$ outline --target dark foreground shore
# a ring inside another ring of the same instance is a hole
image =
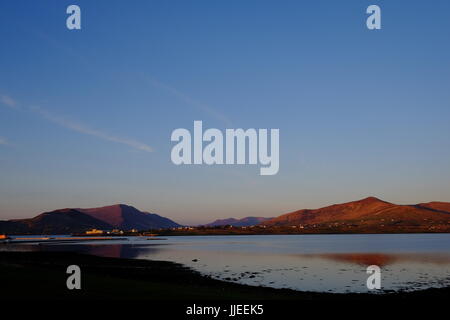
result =
[[[1,289],[0,298],[5,299],[22,300],[26,299],[41,300],[58,299],[62,300],[85,299],[149,300],[194,302],[199,301],[297,301],[347,301],[351,300],[368,301],[386,301],[435,300],[448,299],[450,295],[450,288],[432,289],[409,293],[401,292],[382,294],[342,294],[303,292],[286,289],[277,289],[236,284],[212,279],[179,264],[169,262],[110,258],[106,258],[74,253],[54,252],[0,252],[0,277]],[[68,266],[75,264],[81,268],[82,290],[68,290],[66,286],[67,277],[66,270]]]

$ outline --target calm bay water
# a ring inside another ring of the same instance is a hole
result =
[[[101,256],[171,261],[178,262],[218,279],[252,285],[258,285],[307,291],[336,292],[367,292],[366,281],[367,277],[366,268],[370,265],[378,265],[382,269],[382,290],[415,290],[433,287],[450,286],[450,234],[407,234],[405,235],[285,235],[213,236],[187,236],[165,237],[166,240],[149,240],[145,237],[130,237],[127,241],[121,240],[94,243],[39,245],[8,245],[9,250],[35,250],[84,252]]]

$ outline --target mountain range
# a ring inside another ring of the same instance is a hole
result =
[[[419,232],[432,231],[450,232],[450,203],[446,202],[433,202],[408,205],[399,205],[384,201],[374,197],[369,197],[361,200],[338,204],[333,205],[317,209],[304,209],[285,214],[263,222],[262,224],[267,227],[279,226],[277,227],[293,226],[307,228],[326,229],[332,231],[349,231],[376,232],[415,231]]]
[[[121,230],[129,230],[133,229],[142,230],[176,227],[181,226],[170,219],[151,213],[140,211],[134,207],[122,204],[96,208],[82,209],[78,208],[74,209],[61,209],[43,213],[31,219],[18,219],[6,221],[0,221],[0,233],[15,234],[21,233],[28,234],[32,233],[39,234],[62,234],[83,232],[92,228],[104,230],[120,229]]]
[[[237,227],[258,226],[275,232],[286,228],[299,233],[371,233],[424,232],[450,232],[450,202],[433,202],[405,205],[399,205],[384,201],[374,197],[369,197],[361,200],[338,204],[316,209],[302,209],[273,218],[255,217],[219,219],[203,226],[210,227],[228,225]],[[132,229],[143,230],[180,227],[179,224],[167,218],[151,213],[141,211],[131,206],[120,204],[115,205],[88,209],[74,208],[61,209],[43,213],[33,218],[4,221],[0,221],[0,233],[13,234],[62,234],[83,232],[93,228],[105,230],[118,229],[127,231]]]

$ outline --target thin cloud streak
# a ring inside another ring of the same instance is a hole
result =
[[[33,106],[35,107],[30,108],[32,111],[40,115],[44,118],[67,129],[68,129],[87,135],[93,136],[98,138],[104,140],[117,143],[126,145],[135,149],[143,151],[150,152],[154,151],[152,147],[144,143],[131,139],[120,137],[114,136],[96,129],[90,128],[82,124],[74,122],[60,116],[54,114],[50,112],[39,107]]]
[[[6,138],[2,137],[0,137],[0,145],[8,145],[8,140]]]
[[[18,103],[14,99],[7,95],[1,94],[0,95],[0,102],[1,102],[5,105],[11,108],[16,108],[18,107]]]
[[[206,113],[220,121],[224,123],[228,127],[232,127],[231,121],[224,115],[216,110],[212,107],[208,105],[198,101],[188,96],[175,88],[165,84],[153,78],[149,79],[151,85],[158,88],[163,89],[167,91],[182,101]]]
[[[32,112],[39,115],[43,118],[60,126],[83,134],[92,136],[103,140],[126,145],[135,149],[147,152],[151,152],[154,151],[152,147],[146,144],[136,140],[115,136],[96,129],[91,128],[82,124],[71,121],[63,117],[50,112],[40,107],[35,106],[29,107],[20,107],[18,102],[14,99],[7,95],[0,94],[0,102],[10,108]],[[8,145],[8,141],[4,138],[0,137],[0,145]]]

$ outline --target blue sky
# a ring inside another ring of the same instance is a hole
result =
[[[62,207],[88,207],[125,203],[169,217],[180,223],[200,223],[224,217],[273,216],[293,210],[354,200],[372,195],[397,203],[414,203],[435,200],[450,201],[450,58],[449,1],[196,1],[18,1],[1,1],[0,9],[0,219],[19,218]],[[259,166],[174,166],[170,160],[171,132],[177,128],[192,128],[194,120],[202,120],[204,127],[224,128],[280,128],[280,172],[274,176],[259,176]],[[370,31],[365,26],[366,7],[376,3],[382,8],[382,30]],[[66,9],[69,4],[78,4],[82,11],[82,30],[70,31],[65,27]]]

